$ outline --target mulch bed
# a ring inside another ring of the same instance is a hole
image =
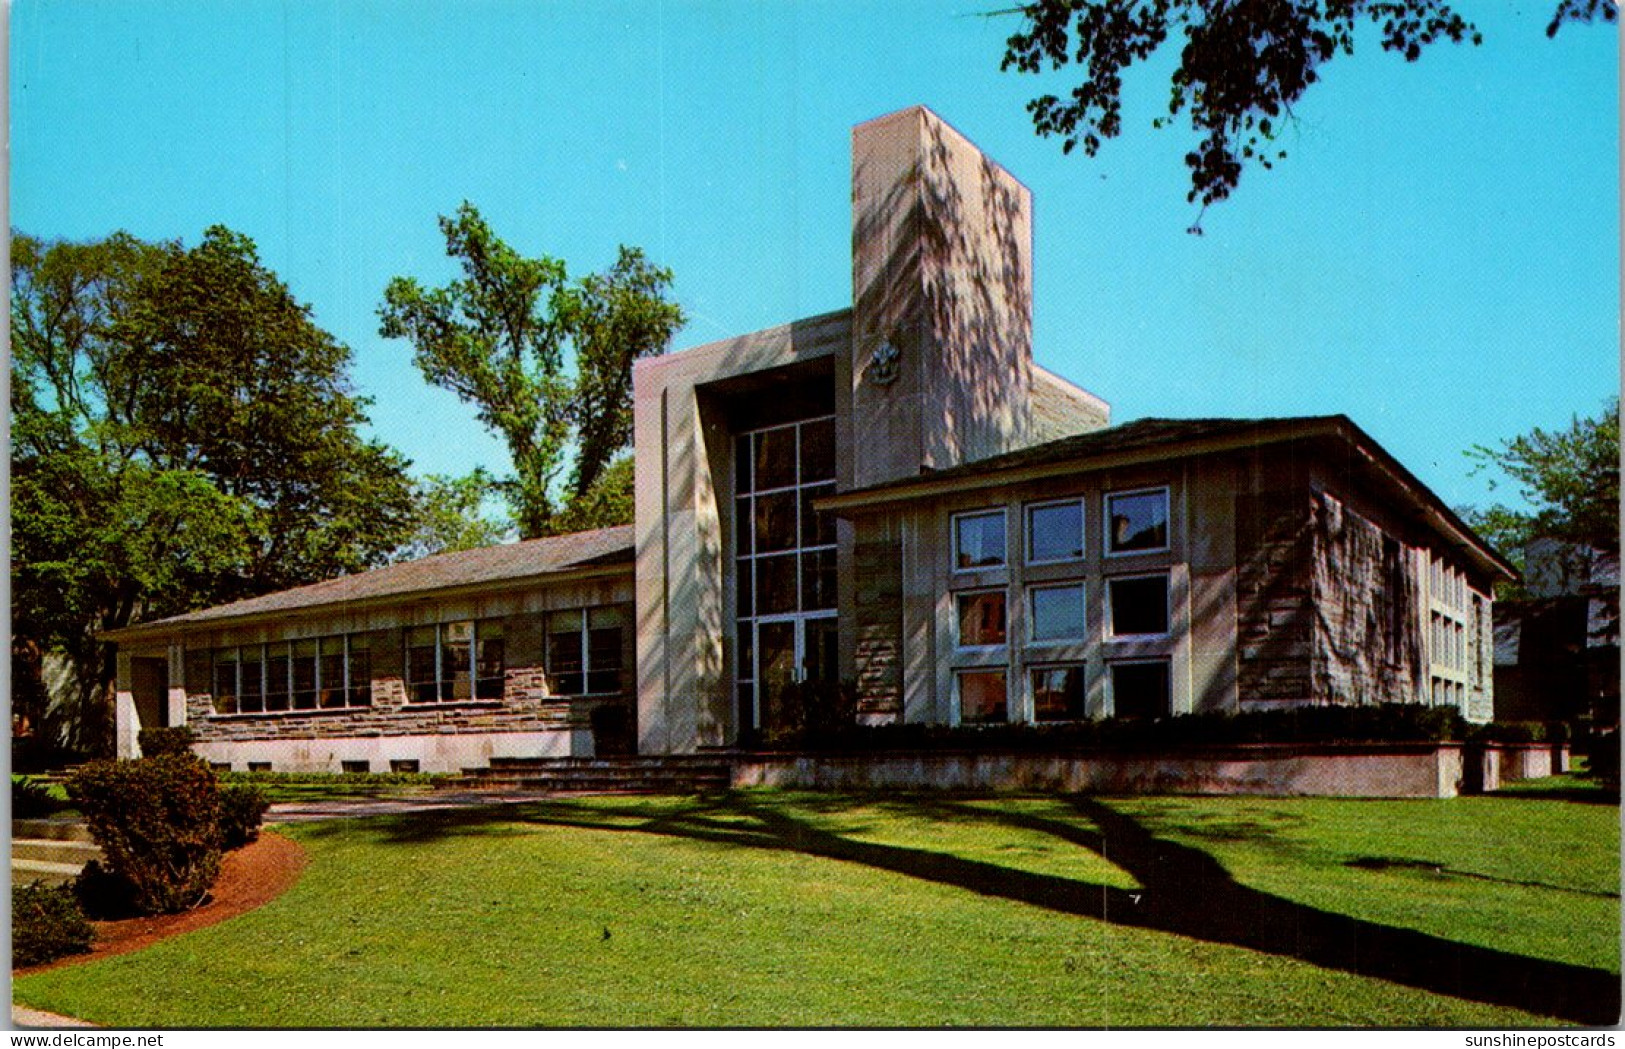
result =
[[[303,848],[294,841],[272,832],[262,832],[257,841],[223,856],[221,872],[211,892],[210,903],[181,914],[92,922],[97,938],[91,953],[70,956],[30,968],[13,970],[14,976],[40,972],[139,950],[155,942],[227,920],[265,904],[293,886],[309,860]]]

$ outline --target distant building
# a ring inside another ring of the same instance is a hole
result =
[[[119,753],[135,754],[140,725],[190,723],[209,759],[239,768],[453,770],[504,756],[582,755],[627,748],[658,755],[750,745],[774,721],[784,689],[794,681],[854,682],[860,721],[977,725],[1399,701],[1455,706],[1477,721],[1493,714],[1491,588],[1515,573],[1421,483],[1347,418],[1142,420],[1112,427],[1107,402],[1033,363],[1031,340],[1031,198],[1027,189],[931,112],[916,106],[853,130],[853,305],[839,311],[640,362],[635,371],[636,525],[437,557],[119,630]]]
[[[1570,720],[1583,718],[1604,726],[1618,724],[1620,698],[1619,555],[1544,537],[1526,545],[1524,579],[1527,598],[1500,601],[1495,608],[1494,674],[1498,716],[1507,720]]]

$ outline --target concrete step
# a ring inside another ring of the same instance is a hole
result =
[[[77,878],[83,864],[53,862],[42,860],[19,859],[14,857],[11,862],[11,877],[13,886],[22,885],[37,881],[49,884],[61,884],[71,882]]]
[[[11,846],[12,861],[25,860],[59,863],[75,863],[81,866],[93,859],[100,859],[101,851],[94,843],[72,840],[48,839],[24,839],[13,839]]]
[[[28,839],[73,840],[88,842],[92,840],[89,830],[83,821],[71,818],[47,817],[48,818],[12,819],[11,832],[13,840]]]

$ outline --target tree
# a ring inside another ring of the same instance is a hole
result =
[[[437,554],[480,548],[503,542],[512,530],[511,521],[490,519],[483,512],[483,504],[494,489],[493,480],[483,468],[478,467],[465,476],[430,475],[414,484],[414,529],[406,543],[394,552],[391,559],[397,561],[413,560]]]
[[[1533,539],[1553,539],[1575,550],[1618,556],[1620,548],[1620,402],[1616,396],[1593,418],[1574,417],[1567,429],[1558,431],[1535,430],[1503,441],[1496,447],[1477,445],[1466,454],[1476,463],[1474,473],[1491,472],[1490,487],[1497,487],[1496,474],[1510,480],[1530,509],[1517,509],[1501,504],[1467,512],[1468,522],[1521,569],[1525,546]]]
[[[1181,37],[1180,61],[1171,78],[1168,114],[1152,123],[1161,128],[1185,112],[1200,143],[1184,157],[1192,176],[1188,199],[1205,207],[1229,197],[1248,163],[1268,168],[1287,156],[1277,140],[1297,101],[1319,77],[1319,68],[1340,54],[1353,55],[1356,32],[1363,22],[1379,27],[1382,47],[1414,62],[1437,40],[1481,42],[1480,33],[1443,0],[1035,0],[1017,9],[1026,21],[1007,41],[1001,69],[1035,74],[1077,63],[1085,76],[1064,101],[1051,93],[1032,99],[1026,106],[1039,136],[1061,135],[1064,153],[1082,145],[1085,155],[1094,156],[1104,140],[1120,135],[1122,74],[1154,54],[1172,37]],[[1550,37],[1567,22],[1615,21],[1617,12],[1609,0],[1560,0],[1546,32]]]
[[[370,567],[398,544],[408,524],[409,489],[398,455],[358,435],[366,404],[347,385],[348,350],[315,325],[283,284],[260,264],[251,240],[216,226],[195,246],[143,242],[122,233],[90,244],[50,243],[13,232],[11,327],[13,631],[30,651],[63,651],[72,662],[77,689],[62,725],[45,727],[76,749],[104,753],[110,741],[114,648],[96,635],[132,623]],[[14,694],[41,695],[34,681],[13,682]],[[28,660],[13,673],[38,673],[38,660]]]
[[[663,351],[685,320],[682,310],[667,298],[671,272],[649,264],[640,250],[622,246],[616,263],[606,272],[571,282],[563,262],[549,257],[525,258],[498,238],[473,205],[465,202],[455,215],[439,219],[449,256],[458,261],[463,277],[439,289],[425,289],[411,278],[397,277],[388,284],[379,311],[382,336],[409,340],[424,378],[474,405],[478,419],[506,442],[516,475],[499,481],[524,539],[550,535],[586,520],[609,524],[584,510],[589,503],[612,509],[620,504],[603,487],[614,461],[631,444],[631,362]]]

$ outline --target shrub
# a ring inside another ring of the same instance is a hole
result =
[[[113,876],[128,883],[130,909],[139,914],[171,913],[186,910],[203,902],[219,871],[221,806],[219,789],[212,769],[195,757],[173,755],[122,762],[98,761],[85,766],[68,781],[68,794],[81,810]]]
[[[14,818],[36,818],[49,816],[63,807],[63,803],[53,796],[48,787],[44,784],[24,776],[12,776],[11,783],[12,814]]]
[[[258,787],[248,784],[232,784],[220,787],[220,835],[222,847],[226,850],[234,850],[257,840],[264,815],[271,803]]]
[[[38,965],[69,955],[90,952],[95,933],[80,908],[70,887],[63,885],[52,886],[36,882],[13,887],[12,916],[12,966],[19,967]]]
[[[854,722],[857,705],[856,686],[849,682],[805,681],[788,683],[779,690],[765,714],[765,740],[771,746],[788,746],[811,745],[815,741],[842,734]]]
[[[143,728],[138,733],[138,744],[143,756],[150,758],[174,755],[188,756],[197,738],[189,726],[180,726]]]

